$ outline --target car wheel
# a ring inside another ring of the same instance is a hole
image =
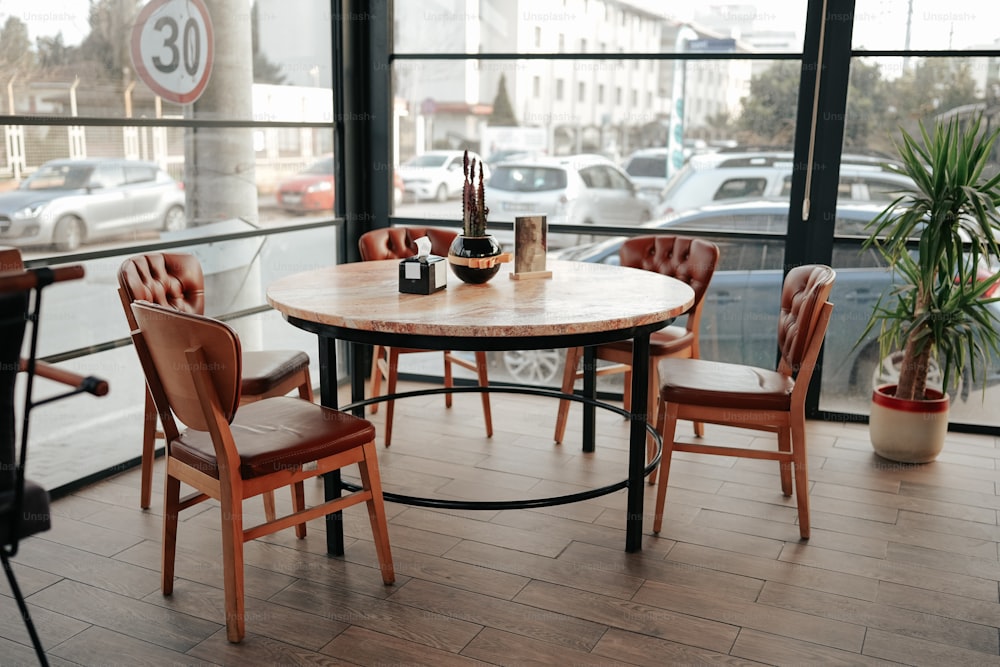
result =
[[[183,208],[176,206],[169,209],[165,215],[162,229],[166,232],[177,232],[187,228],[187,221]]]
[[[523,384],[542,385],[549,385],[560,375],[564,362],[564,350],[558,349],[507,351],[503,353],[503,362],[506,369],[513,379]]]
[[[441,183],[437,189],[435,199],[439,202],[444,202],[448,200],[448,192],[446,184]]]
[[[82,243],[84,239],[84,226],[82,220],[74,216],[67,216],[58,220],[53,233],[53,244],[56,250],[65,252],[77,249]]]

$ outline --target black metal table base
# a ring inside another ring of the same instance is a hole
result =
[[[573,503],[599,497],[628,487],[629,478],[611,484],[576,493],[543,498],[516,500],[474,501],[440,499],[399,494],[383,491],[383,496],[385,500],[413,506],[462,510],[496,510],[527,509]],[[630,412],[596,399],[586,396],[564,394],[559,391],[536,387],[491,386],[487,388],[471,387],[437,388],[384,395],[354,402],[341,408],[346,411],[376,403],[410,397],[446,393],[505,393],[533,395],[572,400],[616,413],[627,419],[631,417]],[[662,450],[662,439],[653,426],[647,422],[645,428],[656,444],[656,454],[643,468],[643,480],[658,466]],[[350,491],[360,490],[361,486],[341,480],[340,487]]]

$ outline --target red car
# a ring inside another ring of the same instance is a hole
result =
[[[303,213],[315,211],[333,211],[335,198],[334,177],[334,163],[332,155],[318,161],[292,178],[281,183],[278,188],[276,198],[278,205],[285,210],[294,213]],[[397,206],[402,202],[404,187],[403,182],[398,173],[394,172],[394,202]]]
[[[297,213],[302,213],[314,211],[333,211],[335,198],[334,179],[334,162],[332,156],[327,156],[316,162],[306,169],[290,179],[283,182],[279,185],[276,197],[278,205],[286,211]]]

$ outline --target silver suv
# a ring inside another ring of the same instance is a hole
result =
[[[0,244],[19,246],[50,245],[61,251],[73,251],[83,243],[107,237],[131,234],[144,230],[177,231],[186,228],[185,195],[182,185],[153,163],[111,158],[93,159],[60,159],[45,163],[15,190],[0,194]]]
[[[659,216],[709,205],[744,200],[775,199],[788,200],[791,188],[793,154],[789,152],[720,152],[692,156],[688,162],[667,181],[662,193],[662,202],[657,210]],[[844,155],[840,166],[838,199],[859,202],[887,203],[904,191],[915,189],[909,177],[894,172],[881,158],[856,155]]]

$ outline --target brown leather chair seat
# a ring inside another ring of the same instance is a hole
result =
[[[703,360],[681,360],[689,363],[673,363],[679,360],[665,359],[659,366],[661,380],[660,391],[663,401],[687,403],[724,408],[755,410],[789,410],[794,383],[792,379],[777,372],[760,368]]]
[[[239,442],[239,472],[242,479],[250,479],[297,467],[315,460],[320,451],[327,455],[357,447],[375,438],[375,428],[370,423],[349,419],[341,413],[336,414],[336,419],[321,422],[315,419],[315,405],[294,397],[277,397],[268,400],[245,404],[237,413],[229,425]],[[215,448],[210,432],[189,430],[182,433],[172,444],[171,455],[186,464],[217,479],[219,474]]]

